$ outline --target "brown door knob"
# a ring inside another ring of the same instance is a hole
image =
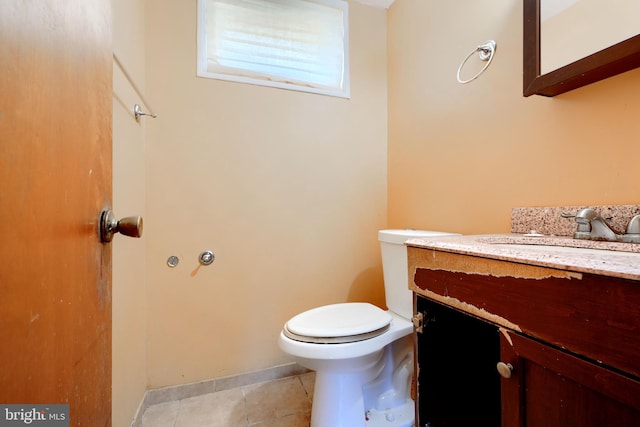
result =
[[[508,379],[511,377],[513,371],[513,367],[510,363],[498,362],[496,367],[499,373],[503,378]]]
[[[143,219],[139,216],[133,216],[124,218],[120,220],[116,219],[112,211],[107,209],[102,211],[100,217],[100,234],[102,242],[111,242],[115,233],[119,233],[128,236],[137,238],[141,237],[143,228]]]

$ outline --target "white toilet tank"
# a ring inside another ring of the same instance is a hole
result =
[[[455,235],[458,233],[453,233],[407,229],[391,229],[389,230],[380,230],[378,234],[378,238],[380,242],[385,290],[386,302],[388,309],[406,319],[411,319],[413,311],[412,301],[412,293],[408,288],[408,273],[407,250],[404,244],[405,241],[412,238],[422,238]]]

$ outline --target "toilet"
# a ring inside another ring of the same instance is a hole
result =
[[[410,396],[410,386],[413,373],[413,357],[412,324],[413,304],[412,293],[408,289],[407,252],[404,243],[407,239],[454,235],[450,233],[406,229],[402,230],[381,230],[378,234],[381,248],[387,312],[371,304],[358,302],[327,305],[308,310],[293,317],[285,325],[279,336],[279,345],[282,351],[292,356],[298,364],[316,372],[311,421],[311,427],[412,427],[414,423],[414,403]]]

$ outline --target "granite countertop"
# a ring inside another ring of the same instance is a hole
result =
[[[549,236],[529,237],[522,234],[489,234],[487,235],[466,235],[428,238],[424,239],[411,239],[406,242],[406,246],[436,250],[453,253],[521,263],[570,271],[595,274],[640,281],[640,244],[579,240],[564,236]]]

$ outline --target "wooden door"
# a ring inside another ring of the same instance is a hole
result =
[[[110,0],[1,0],[0,6],[0,263],[0,402],[27,404],[69,404],[71,426],[111,426],[111,248],[100,242],[97,221],[101,210],[111,203],[112,40]]]
[[[640,425],[640,381],[633,377],[625,375],[544,344],[510,332],[501,335],[501,360],[512,365],[513,369],[510,378],[501,378],[502,404],[502,427],[635,427]]]

